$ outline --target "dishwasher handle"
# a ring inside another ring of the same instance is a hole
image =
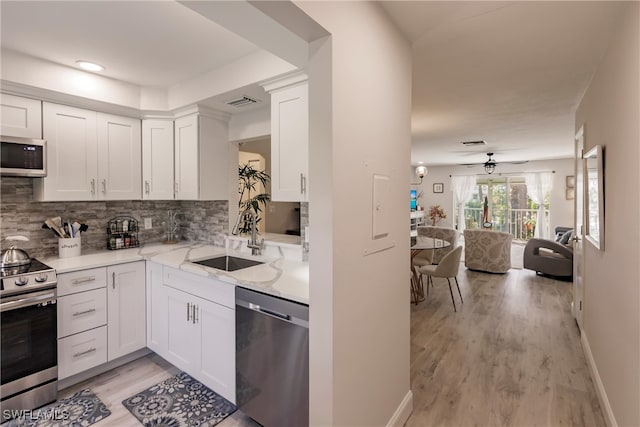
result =
[[[262,307],[259,305],[251,303],[249,303],[249,308],[253,310],[272,315],[273,316],[280,318],[284,320],[291,321],[291,316],[286,314],[281,313]]]
[[[309,327],[309,323],[307,319],[299,318],[299,317],[284,313],[253,303],[239,299],[236,299],[236,305],[253,311],[258,313],[272,317],[276,319],[290,323],[307,328]]]

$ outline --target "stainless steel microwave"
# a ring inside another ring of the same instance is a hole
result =
[[[17,137],[1,136],[1,140],[0,155],[1,159],[0,168],[0,175],[5,176],[42,177],[47,176],[47,171],[46,167],[47,161],[47,149],[45,140]]]

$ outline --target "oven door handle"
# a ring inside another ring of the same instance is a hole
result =
[[[48,303],[55,303],[57,299],[55,291],[44,291],[31,294],[27,297],[12,300],[0,303],[0,312],[2,312],[31,306],[39,304]]]

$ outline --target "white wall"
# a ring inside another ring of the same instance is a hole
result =
[[[573,200],[566,200],[565,191],[566,176],[574,175],[573,159],[560,159],[558,160],[532,161],[521,165],[499,164],[496,171],[492,176],[498,176],[502,173],[545,171],[556,171],[553,175],[553,189],[550,196],[550,228],[552,235],[555,226],[573,226]],[[423,184],[410,187],[423,191],[424,195],[419,202],[428,210],[430,206],[438,204],[442,206],[447,214],[447,218],[438,224],[452,228],[455,220],[454,203],[450,175],[472,175],[484,173],[482,167],[469,167],[457,166],[438,166],[428,167],[428,174],[423,178]],[[444,193],[433,193],[433,183],[444,183]],[[410,171],[412,182],[420,182],[415,173],[415,167],[411,167]],[[484,174],[485,178],[491,176]]]
[[[232,115],[229,125],[229,141],[239,141],[258,138],[270,137],[271,132],[270,111],[270,106]]]
[[[584,281],[583,342],[592,355],[605,395],[605,408],[612,423],[622,426],[640,426],[640,252],[639,248],[640,236],[640,177],[638,166],[640,162],[640,131],[639,127],[640,107],[640,3],[630,2],[622,16],[605,55],[576,113],[576,132],[584,123],[586,151],[598,144],[604,146],[605,174],[605,251],[599,251],[587,242],[584,243]]]
[[[410,304],[408,271],[409,251],[409,234],[406,201],[406,166],[410,161],[411,54],[410,45],[390,22],[378,4],[367,2],[299,2],[298,6],[330,33],[331,37],[312,44],[309,69],[310,109],[310,267],[310,382],[311,424],[326,426],[386,426],[402,404],[410,411],[411,399],[409,373],[410,352],[409,326]],[[391,176],[388,209],[391,248],[371,254],[364,253],[376,244],[372,240],[372,182],[374,173]],[[404,412],[395,422],[402,426],[408,413]]]

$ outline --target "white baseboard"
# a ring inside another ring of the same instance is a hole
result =
[[[614,414],[609,401],[603,384],[597,369],[597,367],[590,348],[586,334],[582,331],[581,336],[581,342],[587,361],[587,363],[590,369],[593,382],[594,382],[599,402],[604,414],[606,424],[610,427],[618,427]]]
[[[396,410],[387,424],[387,427],[401,427],[405,424],[412,412],[413,406],[413,399],[412,392],[413,391],[409,390]]]

